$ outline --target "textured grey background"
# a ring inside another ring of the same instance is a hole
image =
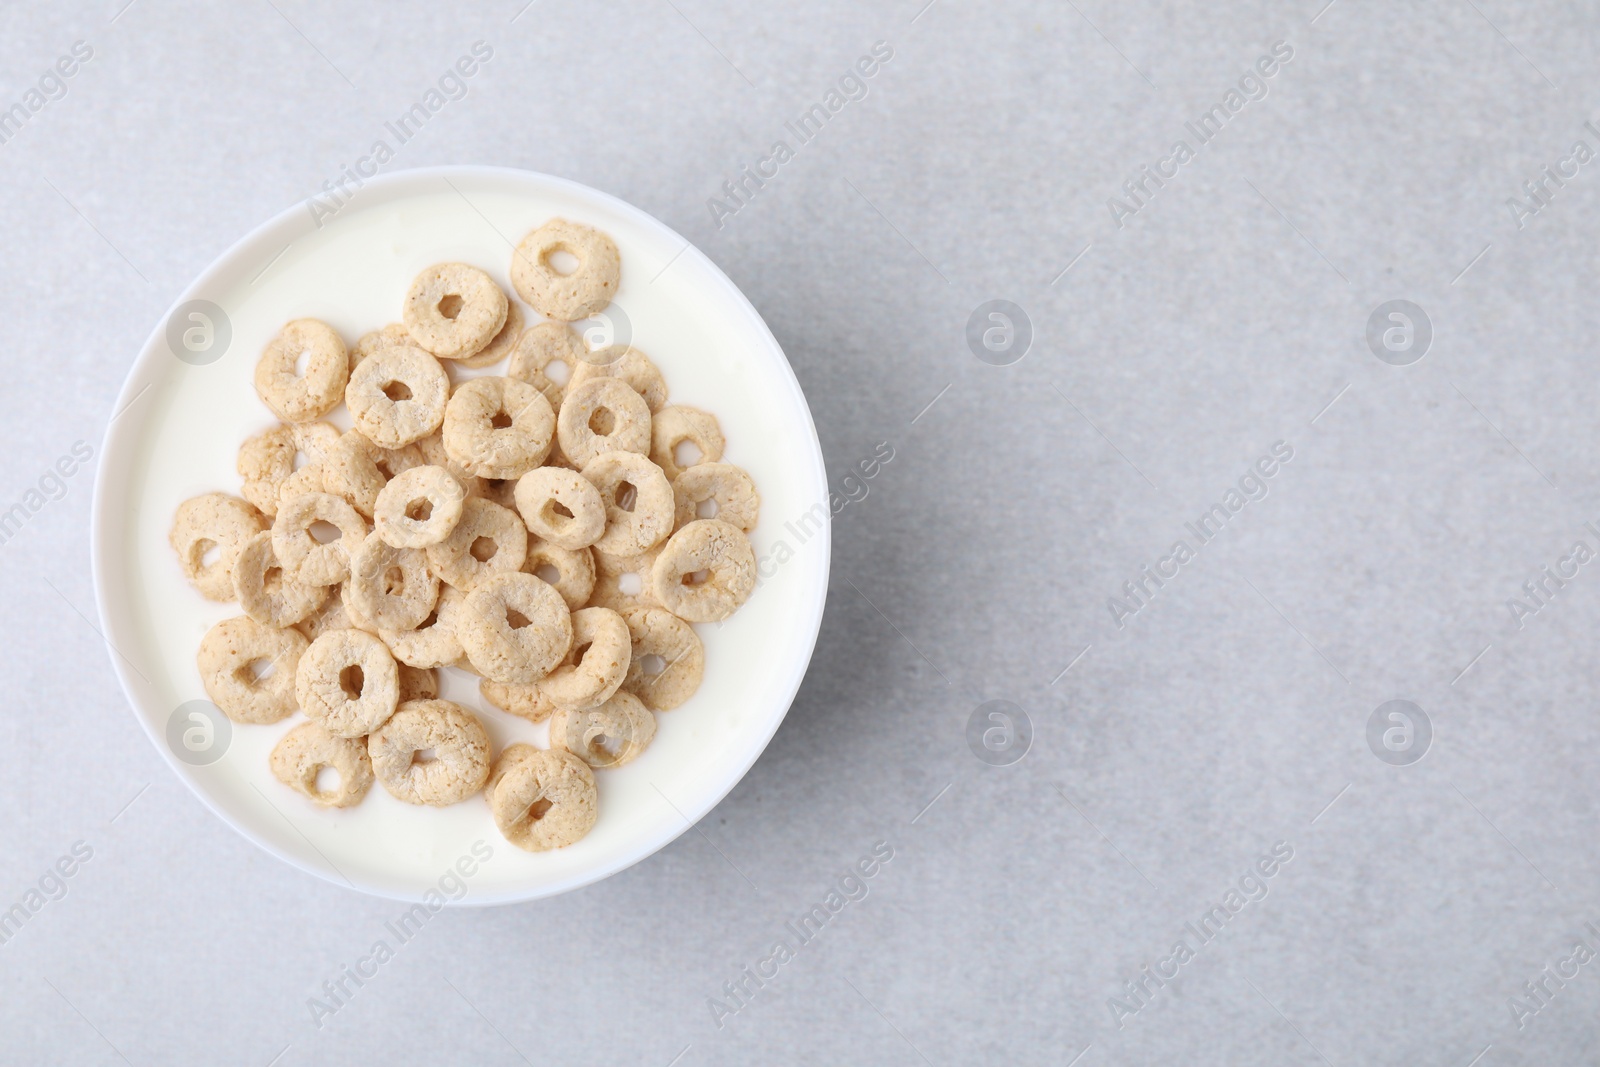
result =
[[[833,589],[811,674],[766,756],[698,830],[609,882],[537,905],[443,913],[319,1030],[306,1001],[372,944],[399,909],[295,873],[216,821],[168,772],[128,712],[97,635],[86,543],[92,472],[77,473],[0,551],[10,713],[0,719],[0,907],[21,897],[79,839],[94,856],[0,953],[0,1059],[7,1063],[793,1063],[1578,1064],[1597,1057],[1600,963],[1586,965],[1519,1028],[1509,1002],[1600,925],[1593,646],[1600,619],[1600,564],[1588,567],[1519,629],[1505,603],[1600,519],[1594,342],[1600,163],[1590,163],[1520,231],[1505,202],[1600,120],[1596,4],[1326,0],[1198,6],[1156,1],[741,4],[713,0],[357,5],[264,0],[217,5],[117,1],[8,10],[0,49],[0,103],[10,105],[79,39],[95,56],[1,151],[5,389],[0,391],[0,507],[10,507],[80,438],[97,448],[126,367],[177,292],[243,231],[319,189],[480,38],[494,56],[391,165],[490,162],[566,175],[635,202],[693,239],[741,285],[782,341],[811,402],[835,485],[884,440],[896,456],[836,520]],[[1295,56],[1196,159],[1119,230],[1105,203],[1281,39]],[[895,54],[853,102],[719,230],[705,202],[881,39]],[[1124,628],[1106,603],[1281,438],[1294,460]],[[853,902],[719,1030],[707,1004],[880,839],[896,854]],[[1295,851],[1269,888],[1119,1029],[1109,1004],[1280,840]],[[1418,702],[1435,727],[1431,751],[1411,767],[1380,763],[1365,740],[1372,709],[1397,696]],[[1437,336],[1415,366],[1380,363],[1362,339],[1372,309],[1397,297],[1422,305]],[[1037,336],[1014,366],[980,363],[963,340],[968,314],[991,297],[1022,305]],[[996,698],[1026,709],[1034,746],[1012,767],[985,766],[964,740],[973,709]]]

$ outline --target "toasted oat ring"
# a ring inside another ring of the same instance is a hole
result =
[[[673,530],[675,512],[672,489],[662,471],[646,457],[633,452],[607,452],[594,457],[583,467],[582,476],[595,486],[606,513],[606,531],[594,544],[594,550],[616,556],[634,556],[653,548],[667,538]]]
[[[295,680],[296,699],[307,717],[338,737],[357,737],[371,732],[392,715],[398,703],[398,668],[382,640],[359,629],[329,631],[312,642],[300,658]]]
[[[390,720],[372,732],[368,739],[368,750],[377,779],[397,799],[416,805],[446,806],[464,800],[481,789],[490,770],[490,740],[480,721],[468,711],[446,699],[413,700],[400,705]],[[418,758],[432,749],[433,758]]]
[[[440,693],[439,680],[437,670],[414,667],[403,663],[397,663],[399,682],[399,702],[403,704],[415,700],[429,700],[438,698]]]
[[[683,704],[698,690],[704,674],[704,647],[699,637],[688,623],[667,611],[659,609],[645,609],[629,613],[624,617],[629,629],[632,647],[629,668],[622,689],[633,694],[653,711],[667,711]]]
[[[453,587],[446,585],[440,588],[437,602],[431,612],[413,629],[382,629],[379,634],[397,661],[404,665],[424,669],[450,665],[460,659],[464,653],[455,632],[466,595]]]
[[[504,326],[508,312],[507,296],[483,270],[463,263],[441,263],[425,269],[414,280],[404,302],[402,316],[407,332],[425,349],[440,358],[457,359],[474,355],[491,342]]]
[[[322,464],[322,490],[343,497],[365,518],[371,520],[378,495],[390,480],[405,471],[424,464],[421,453],[413,444],[397,449],[388,449],[374,443],[358,430],[351,430],[340,437]]]
[[[349,351],[349,366],[352,373],[357,365],[368,357],[381,349],[395,345],[400,345],[416,347],[416,343],[401,323],[392,323],[380,329],[364,334]]]
[[[541,467],[524,474],[517,482],[514,493],[516,507],[529,531],[554,545],[571,550],[587,549],[605,533],[607,515],[605,505],[594,485],[578,473],[561,468]]]
[[[559,409],[564,396],[566,386],[578,365],[585,360],[588,351],[580,336],[567,324],[560,322],[542,322],[529,327],[520,337],[509,361],[507,375],[532,385],[545,395],[554,410]],[[549,376],[548,367],[553,362],[561,363],[566,369],[566,376],[559,382]]]
[[[428,546],[425,550],[434,573],[443,581],[464,591],[469,591],[489,576],[521,570],[526,557],[527,535],[522,522],[514,511],[478,497],[469,497],[464,500],[461,518],[444,541]]]
[[[292,627],[309,641],[313,640],[330,630],[350,628],[368,628],[356,624],[351,618],[344,604],[343,587],[340,588],[340,595],[329,595],[322,605]]]
[[[357,429],[373,442],[385,448],[396,449],[427,436],[441,425],[449,395],[449,378],[438,360],[421,348],[405,345],[390,345],[379,350],[361,362],[351,374],[343,395]]]
[[[649,451],[651,436],[651,416],[645,401],[627,384],[616,378],[597,378],[568,389],[556,421],[557,435],[563,454],[581,468],[597,455],[613,451],[631,452],[643,455]]]
[[[466,609],[462,614],[458,637],[471,663],[482,676],[495,681],[524,684],[540,680],[561,662],[571,645],[573,629],[569,610],[555,589],[532,575],[518,572],[498,574],[483,580],[467,597]]]
[[[197,667],[207,695],[234,723],[269,724],[287,717],[295,711],[294,679],[298,661],[308,645],[306,638],[293,629],[278,629],[262,625],[243,615],[218,622],[204,637],[197,651]]]
[[[381,630],[358,606],[352,594],[352,582],[347,579],[339,588],[339,594],[337,598],[341,606],[345,621],[341,627],[327,627],[331,628],[350,628],[359,629],[375,636],[381,636]]]
[[[459,482],[443,467],[428,465],[410,468],[391,479],[377,495],[373,510],[376,534],[388,543],[399,548],[422,548],[442,541],[454,530],[462,515],[466,494]]]
[[[625,615],[634,610],[661,607],[651,590],[653,568],[660,550],[654,550],[634,556],[617,556],[591,550],[595,566],[595,581],[590,600],[593,605],[607,607]]]
[[[663,408],[652,420],[650,457],[665,473],[670,483],[684,470],[701,463],[715,463],[722,458],[725,442],[715,416],[695,408],[680,405]],[[680,463],[677,457],[678,446],[688,443],[699,452],[698,458],[688,463]]]
[[[268,517],[275,515],[281,499],[323,489],[323,463],[340,438],[339,430],[324,422],[281,424],[246,440],[240,447],[235,468],[242,479],[241,495]],[[304,456],[305,464],[296,468],[296,458]]]
[[[613,345],[584,353],[580,362],[575,366],[568,385],[570,389],[596,378],[605,377],[617,378],[638,392],[652,414],[662,409],[666,403],[668,393],[665,381],[660,371],[642,351],[626,345]]]
[[[486,678],[479,681],[479,692],[484,700],[505,712],[516,715],[534,723],[542,722],[555,710],[555,706],[534,683],[524,684],[499,683]]]
[[[169,534],[169,542],[176,553],[185,576],[206,599],[226,602],[236,598],[234,572],[241,547],[253,536],[268,529],[268,522],[257,509],[245,501],[222,493],[208,493],[186,500],[177,508]],[[208,562],[206,557],[214,551],[217,555]]]
[[[370,788],[374,777],[364,738],[336,737],[316,722],[307,722],[296,727],[283,736],[271,752],[269,761],[272,772],[279,781],[323,807],[347,807],[360,803]],[[317,779],[325,768],[337,773],[338,785],[330,790],[319,789]]]
[[[567,752],[538,750],[527,744],[512,745],[503,753],[486,796],[497,827],[508,842],[526,851],[539,852],[567,846],[583,838],[592,828],[598,816],[598,798],[593,773],[586,763]]]
[[[617,692],[614,696],[597,706],[585,709],[558,708],[550,724],[551,751],[564,751],[576,756],[595,769],[619,767],[635,759],[649,744],[656,732],[655,716],[630,692]]]
[[[489,366],[503,360],[513,349],[519,340],[524,328],[524,317],[519,305],[513,301],[509,301],[504,324],[498,333],[479,351],[469,356],[459,358],[454,361],[458,366],[475,369]]]
[[[425,464],[444,467],[462,487],[467,496],[480,495],[480,479],[466,470],[450,458],[444,446],[442,433],[437,431],[414,443]]]
[[[429,568],[426,554],[420,549],[394,548],[374,533],[367,536],[352,555],[348,589],[350,602],[356,610],[353,614],[381,630],[409,630],[421,624],[435,608],[439,594],[439,581]]]
[[[272,535],[274,549],[289,579],[301,584],[323,586],[338,584],[348,576],[351,554],[367,535],[366,524],[357,511],[344,499],[329,493],[318,492],[304,494],[283,502],[273,524]],[[320,544],[311,532],[312,526],[319,522],[328,523],[337,529],[339,537]]]
[[[545,396],[529,384],[510,377],[484,376],[463,383],[450,398],[443,417],[442,434],[447,454],[469,472],[484,478],[514,479],[539,466],[549,451],[555,424],[554,414]]]
[[[556,217],[528,234],[518,245],[512,258],[510,273],[513,286],[522,299],[548,318],[570,322],[582,319],[605,308],[617,292],[620,276],[620,255],[612,240],[598,230]],[[561,274],[550,264],[549,257],[556,252],[567,252],[579,261],[577,268],[569,274]]]
[[[308,318],[294,320],[286,324],[264,350],[256,366],[254,380],[258,396],[282,421],[296,423],[319,418],[337,406],[344,392],[350,369],[345,344],[336,331],[322,321]],[[308,356],[304,375],[296,375],[296,365],[302,355]]]
[[[690,622],[712,622],[730,617],[748,598],[756,585],[756,560],[748,537],[734,525],[715,519],[701,519],[690,523],[673,535],[662,549],[652,569],[651,592],[668,611]],[[703,582],[695,579],[700,573],[706,574]]]
[[[258,623],[285,629],[300,621],[318,609],[328,597],[331,587],[304,584],[290,578],[275,552],[271,532],[262,531],[245,542],[238,552],[233,575],[236,595],[244,612]]]
[[[595,585],[595,567],[593,554],[590,549],[567,550],[530,535],[528,550],[523,569],[551,585],[560,594],[570,610],[575,611],[587,604]]]
[[[699,518],[715,518],[729,523],[748,533],[756,524],[759,515],[760,497],[753,480],[742,468],[727,463],[701,463],[684,469],[672,482],[675,504],[675,524],[678,529]],[[710,513],[702,513],[702,508],[708,506]]]
[[[603,607],[589,607],[571,613],[572,635],[571,647],[558,666],[537,685],[558,707],[576,709],[595,707],[607,701],[620,688],[627,674],[631,653],[631,640],[627,624],[619,613]]]

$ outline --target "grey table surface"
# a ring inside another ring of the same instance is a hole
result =
[[[1593,359],[1600,217],[1598,5],[1473,0],[1186,4],[1156,0],[736,4],[717,0],[349,5],[108,0],[9,8],[0,42],[0,106],[22,105],[0,150],[6,384],[0,392],[1,507],[46,497],[0,548],[10,713],[0,719],[0,907],[52,895],[0,949],[0,1062],[79,1063],[1135,1064],[1580,1064],[1600,1058],[1600,865],[1593,648],[1600,618],[1600,397]],[[490,162],[569,176],[636,203],[692,239],[744,289],[784,346],[812,406],[834,486],[856,497],[835,518],[832,588],[814,662],[784,725],[747,778],[692,833],[605,883],[533,905],[443,912],[329,1016],[312,1008],[398,910],[277,863],[220,823],[174,778],[130,715],[98,635],[87,549],[92,468],[55,482],[47,472],[81,440],[96,451],[131,359],[178,292],[240,234],[334,178],[480,40],[493,54],[386,168]],[[788,930],[875,849],[892,855],[804,945]],[[804,143],[788,127],[816,103],[829,119]],[[91,854],[58,891],[48,872],[75,848]],[[735,201],[722,187],[763,164],[771,177]],[[886,441],[894,456],[869,480],[846,479]],[[1010,702],[1010,732],[982,706]]]

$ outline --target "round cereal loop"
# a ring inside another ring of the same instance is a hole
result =
[[[655,716],[631,693],[619,692],[598,706],[586,709],[559,708],[551,720],[550,731],[551,751],[564,751],[576,756],[595,769],[619,767],[635,759],[649,744],[656,732]]]
[[[246,440],[239,449],[235,468],[242,479],[241,495],[268,517],[275,515],[280,501],[305,492],[317,492],[323,489],[323,466],[327,456],[340,439],[339,430],[324,421],[281,425]],[[297,466],[297,459],[304,459],[303,464]]]
[[[701,518],[715,518],[728,523],[747,533],[755,526],[759,515],[760,497],[753,480],[742,468],[727,463],[701,463],[684,469],[672,482],[675,504],[675,529]]]
[[[493,340],[505,324],[508,312],[507,296],[483,270],[463,263],[441,263],[425,269],[414,280],[404,302],[402,316],[407,331],[420,346],[439,358],[456,359],[470,356],[480,351]]]
[[[572,844],[587,834],[598,817],[598,798],[593,773],[587,764],[570,753],[537,749],[523,744],[508,747],[496,768],[493,787],[485,794],[498,829],[510,844],[530,852],[546,851]]]
[[[555,425],[554,413],[544,395],[529,384],[510,377],[483,376],[463,383],[449,399],[443,420],[442,433],[447,454],[469,472],[484,478],[514,479],[539,466],[548,453]]]
[[[562,322],[540,322],[525,330],[511,354],[507,375],[532,385],[545,395],[554,410],[558,410],[564,397],[566,386],[578,365],[586,359],[588,351],[582,339],[570,326]],[[552,362],[560,364],[566,369],[559,381],[549,375],[548,368]]]
[[[344,627],[362,630],[375,636],[381,636],[380,628],[366,615],[356,603],[352,593],[352,583],[348,579],[339,588],[339,596],[335,599],[339,601],[345,620]]]
[[[396,449],[426,437],[441,425],[449,395],[449,379],[439,361],[421,348],[404,345],[390,345],[379,350],[361,362],[351,374],[343,396],[357,428],[372,442],[385,448]]]
[[[560,594],[570,610],[575,611],[587,604],[593,591],[595,580],[594,556],[590,549],[567,550],[530,535],[527,555],[523,569],[551,585]]]
[[[516,507],[529,532],[552,544],[571,550],[587,549],[605,533],[607,513],[605,506],[595,486],[579,473],[555,467],[542,467],[525,473],[516,484],[514,495]]]
[[[445,539],[426,548],[427,557],[435,574],[443,581],[464,591],[470,591],[489,576],[519,571],[524,564],[527,548],[527,533],[515,511],[477,497],[469,497],[464,500],[461,518]]]
[[[439,678],[436,670],[419,668],[397,662],[399,702],[403,704],[413,700],[435,699],[439,697],[440,691]]]
[[[295,680],[296,699],[307,717],[338,737],[359,737],[376,729],[394,713],[398,703],[398,670],[392,657],[381,639],[360,630],[348,629],[328,632],[312,642],[300,658]]]
[[[520,297],[547,318],[569,322],[583,319],[605,308],[616,294],[620,277],[620,256],[612,240],[600,231],[556,217],[528,234],[515,249],[510,269],[512,284]],[[566,253],[578,259],[577,269],[565,274],[558,272],[549,259],[557,251]]]
[[[501,329],[481,350],[470,356],[458,358],[454,361],[458,366],[475,369],[490,366],[507,357],[518,342],[524,327],[524,317],[520,307],[515,301],[509,301],[505,321]]]
[[[207,695],[234,723],[269,724],[287,717],[296,710],[294,679],[298,662],[309,642],[294,629],[278,629],[262,625],[243,615],[218,622],[204,637],[197,651],[197,667]]]
[[[515,684],[495,682],[489,679],[481,679],[479,685],[480,696],[490,704],[508,713],[516,715],[534,723],[542,722],[552,714],[556,707],[535,684]]]
[[[526,684],[541,679],[559,664],[571,646],[573,630],[570,611],[552,587],[532,575],[519,572],[495,575],[482,581],[467,597],[466,610],[462,613],[458,637],[473,667],[484,677],[495,681]]]
[[[333,328],[316,319],[298,319],[287,323],[265,349],[256,366],[254,380],[258,397],[284,422],[298,423],[320,418],[337,406],[344,393],[350,370],[345,344]],[[304,372],[296,371],[301,357],[306,359]]]
[[[330,630],[353,628],[367,629],[367,626],[357,626],[351,619],[345,607],[343,594],[345,586],[341,586],[339,596],[330,595],[317,609],[292,627],[309,641],[313,640]]]
[[[607,701],[620,688],[627,674],[631,653],[631,638],[625,621],[616,611],[602,607],[593,607],[571,612],[572,636],[571,647],[558,666],[538,683],[541,689],[558,707],[577,709],[594,707]]]
[[[366,519],[372,519],[378,495],[389,481],[403,472],[423,464],[421,453],[413,444],[399,449],[388,449],[374,443],[358,430],[352,430],[341,436],[323,464],[321,490],[340,496],[348,502]]]
[[[424,622],[437,605],[439,593],[439,581],[431,572],[426,554],[420,549],[394,548],[374,533],[367,536],[352,556],[349,580],[346,586],[353,616],[382,630],[410,630]]]
[[[423,548],[443,541],[455,528],[462,516],[466,494],[459,482],[444,467],[425,465],[405,470],[390,480],[376,496],[373,511],[376,535],[396,548]]]
[[[490,740],[481,723],[470,712],[449,700],[427,699],[406,702],[368,738],[368,750],[377,779],[391,795],[404,802],[419,805],[443,806],[454,804],[480,791],[490,771]]]
[[[715,463],[721,459],[725,443],[716,418],[709,413],[690,407],[678,405],[664,408],[652,419],[650,457],[665,473],[670,483],[684,470],[701,463]],[[697,455],[685,462],[678,461],[680,446],[691,446]]]
[[[595,581],[590,600],[591,605],[607,607],[624,614],[640,609],[661,607],[651,590],[652,571],[660,549],[632,556],[616,556],[596,551],[591,554],[595,565]]]
[[[324,586],[337,584],[349,576],[351,552],[367,537],[367,526],[359,513],[343,498],[327,493],[305,493],[283,502],[272,526],[273,547],[289,579],[302,584]],[[325,535],[320,539],[317,534],[324,531]],[[313,529],[323,523],[321,530]]]
[[[645,354],[636,348],[624,345],[613,345],[584,353],[581,361],[575,366],[569,382],[569,389],[596,378],[607,377],[617,378],[639,393],[652,414],[662,409],[667,401],[667,387],[661,372]]]
[[[185,576],[203,596],[210,600],[226,602],[236,598],[234,573],[240,549],[251,537],[268,529],[268,521],[256,508],[244,500],[221,493],[207,493],[184,501],[175,512],[169,538]]]
[[[358,804],[368,792],[374,777],[364,738],[346,738],[333,735],[317,723],[307,722],[296,727],[283,736],[271,752],[269,761],[272,772],[278,780],[321,806],[339,808]],[[324,771],[333,771],[338,782],[325,789],[317,781]]]
[[[328,597],[331,587],[305,584],[291,579],[275,552],[271,532],[263,531],[246,541],[239,551],[234,567],[235,593],[244,612],[259,624],[285,629],[299,622],[318,609]]]
[[[645,401],[630,387],[617,378],[597,378],[568,389],[556,421],[557,435],[563,454],[581,467],[601,453],[619,451],[646,454],[649,450],[651,435],[651,416]]]
[[[596,456],[583,467],[582,476],[595,486],[606,513],[606,532],[593,544],[596,551],[616,556],[634,556],[655,547],[671,534],[675,515],[673,492],[663,472],[645,456],[629,452],[608,452]]]
[[[681,705],[696,692],[702,681],[704,669],[704,647],[691,625],[667,611],[659,609],[645,609],[631,612],[625,616],[631,639],[631,660],[622,689],[638,697],[644,705],[654,711],[668,711]]]
[[[381,349],[395,345],[400,345],[416,347],[416,342],[406,330],[403,324],[393,323],[380,329],[364,334],[349,351],[349,366],[352,373],[357,365],[369,356]]]
[[[398,662],[417,668],[433,668],[453,664],[465,654],[454,631],[464,605],[465,594],[446,584],[440,590],[438,600],[432,611],[412,630],[380,630],[379,634]]]
[[[748,598],[756,585],[756,563],[753,550],[746,535],[735,526],[715,519],[701,519],[690,523],[673,535],[662,549],[652,569],[651,592],[667,610],[690,622],[714,622],[730,617]]]
[[[460,485],[468,496],[481,495],[479,491],[481,480],[450,459],[444,446],[442,433],[437,431],[413,444],[426,464],[445,468]]]

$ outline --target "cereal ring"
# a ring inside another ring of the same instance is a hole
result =
[[[397,548],[422,548],[442,541],[454,530],[462,515],[466,493],[458,481],[443,467],[429,465],[414,467],[397,475],[377,494],[373,510],[376,534],[388,543]]]
[[[607,512],[600,495],[593,484],[576,472],[550,467],[543,467],[528,472],[517,481],[514,493],[516,508],[529,531],[554,545],[571,550],[583,549],[593,544],[605,532]]]
[[[208,632],[198,647],[197,666],[207,695],[234,723],[265,724],[279,721],[295,711],[294,679],[298,661],[309,643],[298,631],[266,627],[245,616],[220,621]]]
[[[473,355],[490,343],[504,326],[508,312],[507,296],[484,271],[463,263],[441,263],[426,269],[415,278],[404,301],[402,317],[407,330],[420,346],[439,358],[456,359]]]
[[[480,484],[481,480],[450,459],[444,446],[442,434],[437,431],[414,443],[425,464],[444,467],[460,485],[468,496],[480,495]]]
[[[651,416],[645,401],[630,387],[617,378],[598,378],[568,389],[556,421],[557,435],[563,454],[581,467],[602,452],[620,451],[642,454],[648,453],[651,436]]]
[[[734,525],[715,519],[702,519],[689,523],[671,537],[661,551],[652,569],[651,591],[667,610],[690,622],[713,622],[727,618],[748,599],[756,584],[756,560],[748,538]]]
[[[627,626],[621,615],[611,609],[594,607],[571,612],[571,623],[573,633],[571,647],[558,666],[538,683],[541,689],[558,707],[576,709],[595,707],[610,699],[624,681],[630,664],[631,640]]]
[[[270,754],[269,762],[272,772],[279,781],[323,807],[345,807],[358,804],[370,789],[374,775],[364,739],[336,737],[315,722],[307,722],[296,727],[283,736]],[[324,770],[336,772],[337,784],[325,789],[319,786],[318,780]]]
[[[625,616],[631,639],[631,656],[628,673],[621,689],[634,694],[652,711],[666,711],[680,706],[696,692],[702,680],[704,668],[704,650],[702,642],[691,626],[668,611],[657,609],[647,609],[631,612]]]
[[[652,419],[650,457],[665,473],[670,483],[684,470],[700,463],[714,463],[721,459],[725,443],[716,418],[709,413],[690,407],[679,405],[664,408]],[[685,462],[679,459],[680,446],[690,446],[699,454]]]
[[[399,700],[402,704],[414,700],[435,699],[439,697],[440,688],[437,670],[418,668],[402,663],[397,663]]]
[[[414,630],[382,630],[378,633],[398,662],[417,668],[431,668],[453,664],[465,654],[454,631],[464,603],[465,594],[448,585],[441,587],[436,605]]]
[[[484,580],[469,594],[457,635],[473,666],[482,676],[497,681],[523,684],[540,680],[559,664],[571,646],[573,628],[570,613],[555,589],[532,575],[519,573],[498,574]]]
[[[369,623],[381,630],[410,630],[424,622],[438,603],[439,582],[429,569],[427,557],[421,549],[394,548],[374,533],[367,536],[352,556],[349,580],[346,585],[353,616]]]
[[[508,842],[526,851],[541,852],[578,842],[592,828],[598,816],[598,798],[592,770],[583,761],[567,752],[547,751],[520,744],[508,748],[495,768],[494,786],[485,793],[497,827]]]
[[[667,400],[667,387],[661,372],[644,353],[630,346],[613,345],[582,354],[582,360],[574,367],[568,386],[569,390],[597,377],[615,377],[638,392],[652,414],[662,409]]]
[[[245,542],[239,550],[233,573],[236,594],[245,613],[260,624],[286,629],[318,609],[328,597],[330,587],[304,584],[290,578],[275,552],[271,532],[262,531]]]
[[[338,600],[346,621],[343,628],[359,629],[375,636],[381,636],[380,628],[366,615],[356,603],[352,595],[352,584],[348,579],[339,588]]]
[[[319,489],[343,497],[366,519],[372,519],[377,497],[387,483],[399,474],[423,464],[421,453],[413,444],[399,449],[388,449],[374,443],[358,430],[353,430],[341,436],[322,465],[322,484]]]
[[[371,441],[385,448],[396,449],[426,437],[441,425],[449,393],[449,379],[439,361],[421,348],[391,344],[361,362],[351,374],[343,396],[358,429]]]
[[[293,624],[293,628],[309,641],[313,640],[330,630],[353,628],[368,629],[368,626],[359,626],[351,620],[344,603],[342,586],[339,596],[329,595],[322,605],[299,622]]]
[[[656,732],[655,717],[632,693],[620,692],[602,704],[584,710],[559,708],[552,719],[550,727],[550,750],[570,753],[596,769],[619,767],[635,759],[649,744]]]
[[[339,430],[323,421],[296,424],[280,425],[246,440],[239,449],[235,468],[243,480],[240,494],[268,517],[275,515],[280,501],[305,492],[323,491],[323,462],[340,438]]]
[[[640,609],[662,607],[651,592],[651,574],[660,549],[633,556],[616,556],[599,552],[592,552],[596,577],[590,600],[591,604],[609,608],[623,614]]]
[[[556,217],[525,236],[515,250],[511,265],[511,282],[522,299],[546,317],[569,322],[582,319],[605,308],[617,291],[620,278],[620,257],[613,241],[598,230]],[[565,275],[556,270],[549,257],[558,252],[568,253],[579,261],[576,269]]]
[[[254,380],[258,397],[284,422],[298,423],[320,418],[337,406],[345,389],[350,370],[345,344],[333,328],[316,319],[299,319],[288,322],[264,350],[256,366]],[[303,374],[297,371],[297,363],[303,356],[307,360]]]
[[[428,546],[425,550],[434,573],[445,582],[464,591],[470,591],[490,575],[520,571],[526,558],[527,535],[520,519],[514,511],[477,497],[464,499],[462,516],[449,535],[441,542]]]
[[[480,680],[479,687],[480,696],[490,704],[504,711],[524,718],[534,723],[542,722],[555,710],[555,706],[536,684],[513,684],[496,682],[486,678]]]
[[[295,680],[295,695],[306,716],[338,737],[358,737],[371,732],[393,715],[398,704],[398,671],[394,661],[383,641],[361,630],[348,629],[328,632],[312,642],[300,658]]]
[[[545,395],[554,410],[559,409],[568,383],[577,366],[585,359],[588,351],[579,335],[567,324],[559,322],[540,322],[524,331],[511,355],[506,375],[532,385]],[[548,369],[552,362],[560,364],[565,370],[559,381],[549,376]]]
[[[367,537],[366,524],[357,511],[342,497],[320,492],[307,493],[283,502],[272,526],[273,547],[289,579],[301,584],[323,586],[337,584],[349,576],[351,552]]]
[[[547,456],[554,429],[554,414],[544,395],[528,384],[513,378],[485,376],[463,383],[448,400],[441,431],[448,456],[479,477],[513,479],[539,466]]]
[[[402,801],[418,805],[445,806],[465,799],[481,790],[490,770],[490,740],[480,721],[467,710],[447,700],[431,699],[403,703],[388,721],[368,737],[368,750],[377,779],[391,795]]]
[[[416,347],[416,342],[406,330],[403,324],[393,323],[380,329],[364,334],[350,350],[349,357],[349,366],[352,373],[359,363],[382,348],[397,345]]]
[[[210,600],[227,602],[236,598],[234,573],[240,549],[253,536],[268,529],[268,522],[257,509],[245,501],[222,493],[208,493],[184,501],[175,512],[169,538],[185,576],[203,596]]]
[[[489,366],[505,358],[513,350],[524,329],[524,317],[517,302],[509,301],[504,326],[481,350],[470,356],[458,358],[454,361],[458,366],[475,369]]]
[[[551,585],[560,594],[570,610],[576,611],[588,602],[595,584],[595,567],[593,553],[587,547],[573,551],[561,548],[530,535],[527,555],[523,569]]]
[[[630,452],[607,452],[596,456],[583,467],[582,476],[594,485],[603,503],[607,520],[604,534],[593,544],[596,551],[616,556],[635,556],[654,547],[671,535],[675,514],[672,488],[662,471],[644,456]]]
[[[735,526],[747,534],[756,524],[759,512],[760,498],[752,478],[741,468],[727,463],[701,463],[683,470],[672,482],[675,504],[675,527],[679,528],[699,518],[716,518]]]

